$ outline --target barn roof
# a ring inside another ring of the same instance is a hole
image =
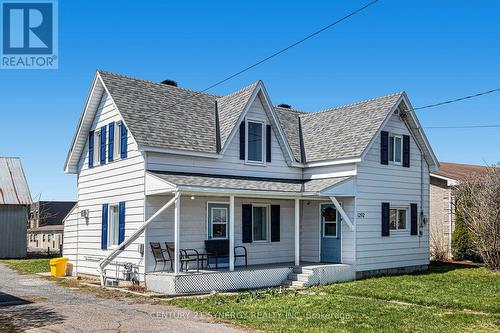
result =
[[[0,157],[0,205],[6,204],[23,205],[31,204],[32,200],[29,188],[22,166],[20,158],[14,157]]]

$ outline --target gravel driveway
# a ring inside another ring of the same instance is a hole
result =
[[[196,313],[166,305],[143,304],[127,299],[109,299],[99,298],[90,293],[83,292],[58,285],[54,282],[34,275],[21,275],[0,264],[0,332],[14,332],[18,331],[39,332],[99,332],[103,331],[120,332],[241,332],[231,327],[211,322],[210,319]]]

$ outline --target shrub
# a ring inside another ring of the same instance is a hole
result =
[[[455,230],[453,231],[451,243],[452,251],[452,255],[454,260],[462,261],[467,260],[474,261],[478,261],[480,260],[475,249],[473,240],[461,216],[457,209],[455,224]]]

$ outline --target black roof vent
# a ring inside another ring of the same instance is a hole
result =
[[[279,104],[278,107],[289,109],[293,108],[292,107],[291,105],[287,104]]]
[[[162,81],[161,83],[167,85],[177,87],[178,85],[176,81],[167,79],[167,80]]]

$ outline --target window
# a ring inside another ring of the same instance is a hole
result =
[[[101,135],[100,130],[96,130],[94,133],[94,152],[93,157],[94,155],[93,161],[93,165],[99,165],[100,163],[100,150],[101,152],[100,145],[100,141]]]
[[[253,211],[252,216],[253,222],[252,220],[253,240],[255,242],[260,242],[268,240],[268,226],[269,228],[268,219],[269,221],[268,215],[269,211],[267,205],[254,205],[252,208]]]
[[[50,243],[51,239],[51,235],[49,233],[47,236],[47,239]]]
[[[405,208],[391,208],[389,211],[389,220],[390,230],[406,230],[407,213],[407,209]]]
[[[211,233],[210,237],[215,239],[220,238],[218,239],[223,239],[227,238],[227,233],[228,213],[228,209],[221,207],[211,207]]]
[[[263,131],[265,127],[262,122],[251,121],[247,121],[247,149],[246,148],[247,154],[246,158],[248,162],[264,163],[263,155],[264,147],[263,148],[264,142],[264,136]]]
[[[109,206],[108,227],[108,236],[107,238],[108,242],[108,246],[112,246],[120,244],[119,243],[119,206],[117,205],[111,205]]]
[[[403,141],[401,136],[391,134],[389,137],[389,161],[395,164],[401,164],[402,160],[402,141]]]
[[[42,241],[45,242],[45,234],[43,234],[42,237]]]
[[[323,237],[337,237],[337,212],[335,208],[331,207],[326,207],[326,208],[322,210],[323,235]]]
[[[120,136],[121,125],[120,127],[121,122],[119,121],[117,122],[116,122],[114,127],[113,150],[114,150],[113,154],[113,158],[114,160],[119,159],[121,155],[120,144],[121,134]]]

